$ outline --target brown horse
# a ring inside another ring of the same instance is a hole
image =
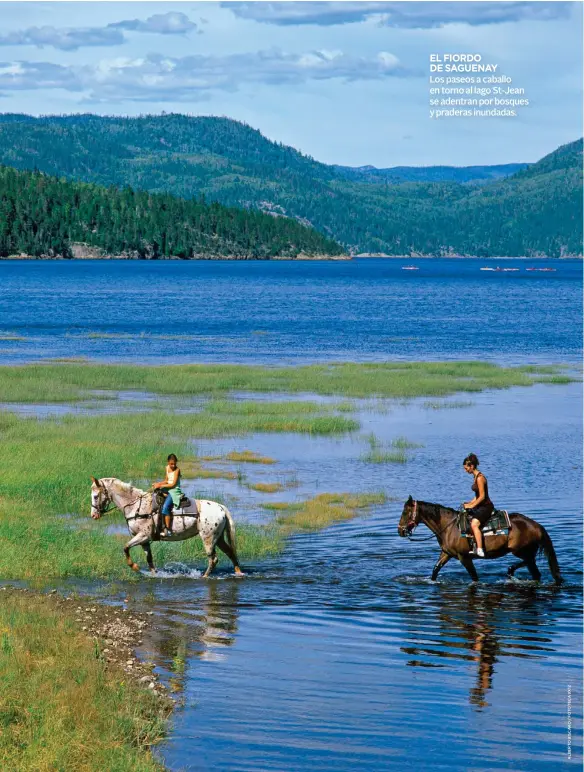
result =
[[[413,500],[411,495],[405,503],[398,527],[399,536],[410,536],[419,523],[425,524],[433,533],[441,548],[441,554],[433,569],[431,580],[435,581],[442,567],[453,557],[457,558],[466,569],[473,581],[478,581],[478,575],[473,563],[469,540],[462,535],[457,523],[457,511],[442,505]],[[521,560],[508,569],[508,575],[513,576],[516,570],[524,566],[528,568],[533,579],[538,580],[542,577],[536,565],[537,552],[542,551],[546,554],[551,572],[556,584],[563,582],[553,544],[545,528],[533,520],[519,513],[509,513],[511,525],[508,536],[504,534],[485,537],[485,559],[496,559],[511,552]]]

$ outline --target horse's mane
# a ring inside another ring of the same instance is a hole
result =
[[[455,515],[458,514],[458,510],[454,509],[455,508],[448,507],[438,503],[429,502],[418,500],[418,505],[425,505],[430,507],[439,508]]]
[[[108,478],[100,478],[104,481],[107,481],[123,492],[139,496],[146,495],[147,491],[143,491],[143,490],[136,487],[129,483],[120,480],[117,478],[112,477]]]

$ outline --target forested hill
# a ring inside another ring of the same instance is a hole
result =
[[[335,242],[291,219],[194,200],[186,201],[167,194],[157,194],[69,181],[34,172],[22,171],[0,166],[0,256],[73,257],[75,252],[90,256],[122,256],[147,259],[171,258],[221,258],[262,259],[274,257],[296,257],[301,254],[339,256],[344,250]]]
[[[86,115],[38,118],[19,115],[0,115],[0,163],[23,169],[37,168],[44,172],[105,185],[129,186],[154,192],[169,192],[187,199],[202,195],[230,206],[259,209],[310,224],[354,253],[367,252],[398,254],[545,255],[582,254],[582,140],[564,147],[507,177],[508,167],[477,167],[482,171],[407,170],[407,181],[394,180],[390,174],[359,172],[326,165],[281,144],[267,140],[258,130],[227,118],[193,117],[172,114],[127,118]]]

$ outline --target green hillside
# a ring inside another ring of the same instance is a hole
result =
[[[0,162],[21,169],[37,168],[44,172],[103,185],[125,186],[160,193],[167,192],[188,199],[200,196],[230,206],[258,209],[311,225],[352,252],[379,252],[395,254],[561,255],[582,253],[582,140],[566,146],[508,177],[504,167],[492,167],[491,181],[486,181],[488,166],[449,180],[454,174],[433,167],[425,173],[430,181],[419,181],[424,176],[420,170],[406,172],[418,181],[401,181],[371,173],[349,173],[342,168],[324,165],[289,147],[267,140],[260,132],[244,124],[225,118],[164,115],[132,118],[85,115],[40,118],[18,115],[0,115]]]
[[[39,257],[73,257],[75,253],[86,256],[117,255],[143,259],[176,258],[219,258],[264,259],[274,257],[295,257],[302,253],[306,255],[340,255],[343,249],[335,242],[293,220],[197,200],[183,200],[167,194],[157,194],[69,181],[48,176],[41,172],[20,171],[7,167],[0,167],[0,257],[23,255]]]

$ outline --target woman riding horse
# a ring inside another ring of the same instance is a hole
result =
[[[489,496],[487,478],[478,470],[479,462],[478,458],[474,453],[470,453],[463,461],[463,466],[466,472],[473,475],[474,481],[471,489],[472,489],[476,496],[469,502],[463,504],[464,508],[470,513],[471,517],[470,525],[476,542],[476,552],[471,550],[471,554],[477,557],[481,558],[485,557],[483,546],[484,542],[481,529],[486,523],[493,512],[494,506]]]

